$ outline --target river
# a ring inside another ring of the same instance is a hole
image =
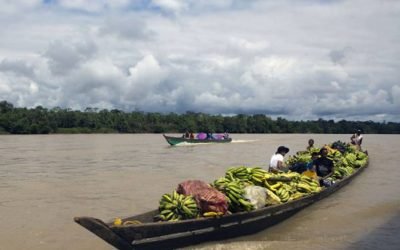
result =
[[[298,134],[232,134],[233,142],[228,144],[169,146],[160,134],[81,134],[77,135],[0,135],[0,249],[13,249],[50,250],[56,249],[101,250],[114,248],[74,222],[73,216],[91,216],[105,220],[139,213],[155,209],[162,194],[171,191],[181,182],[188,179],[198,179],[209,182],[223,175],[228,167],[241,165],[266,167],[270,157],[280,144],[290,148],[289,155],[306,147],[309,138],[314,138],[316,147],[338,140],[349,142],[350,135]],[[210,242],[185,248],[190,249],[274,249],[278,248],[295,249],[399,249],[400,215],[400,150],[400,135],[375,135],[365,134],[363,148],[368,150],[370,157],[370,166],[348,185],[331,196],[308,207],[281,223],[254,235],[216,242]]]

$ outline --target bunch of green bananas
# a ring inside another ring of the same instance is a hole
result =
[[[344,166],[341,166],[335,167],[334,172],[332,176],[333,177],[336,179],[341,179],[352,174],[354,171],[355,170],[351,167],[343,165]]]
[[[221,177],[219,178],[212,183],[211,186],[212,186],[217,189],[219,190],[223,190],[224,187],[230,182],[232,181],[230,180],[225,177]]]
[[[250,172],[250,177],[249,179],[254,185],[263,186],[263,184],[267,178],[269,178],[272,174],[270,173],[266,170],[259,167],[254,167],[256,168],[252,168]]]
[[[349,153],[345,155],[345,157],[341,160],[345,163],[344,164],[353,168],[357,168],[362,167],[366,165],[368,161],[368,157],[364,152],[358,151],[354,153]]]
[[[253,205],[248,201],[244,198],[244,183],[239,180],[230,181],[229,179],[223,177],[219,179],[214,182],[214,185],[217,189],[223,193],[224,193],[228,200],[229,208],[230,212],[243,211],[248,211],[253,210]]]
[[[311,153],[307,151],[303,151],[305,152],[294,155],[290,155],[288,158],[285,162],[286,165],[289,166],[294,165],[298,163],[308,163],[311,159]]]
[[[248,182],[250,180],[251,168],[249,167],[242,166],[238,167],[232,167],[227,170],[225,176],[228,180],[233,181],[239,180],[244,182]]]
[[[307,176],[296,173],[291,172],[289,173],[284,173],[276,175],[274,180],[278,180],[276,181],[271,181],[272,177],[264,182],[264,184],[268,191],[268,195],[270,195],[272,199],[281,203],[297,199],[309,194],[319,192],[321,189],[317,180],[315,180]],[[275,195],[276,196],[280,199],[276,199]],[[285,180],[283,181],[278,181],[280,180]],[[274,202],[270,204],[275,204]]]
[[[282,203],[282,202],[279,196],[277,195],[271,190],[267,188],[266,187],[267,197],[266,205],[273,205]]]
[[[318,181],[314,179],[304,175],[301,175],[300,180],[297,184],[296,189],[297,187],[297,191],[304,193],[316,193],[321,191],[321,188]]]
[[[285,173],[280,173],[276,175],[276,178],[281,178],[281,181],[288,181],[288,180],[296,182],[300,179],[302,175],[296,172],[289,172]]]
[[[178,193],[174,190],[171,194],[164,194],[161,199],[159,203],[159,211],[160,213],[156,216],[155,220],[168,221],[176,221],[185,219],[189,219],[198,217],[199,213],[199,209],[194,198],[190,195],[186,196]]]
[[[287,202],[291,196],[290,195],[290,189],[284,188],[286,187],[282,187],[280,188],[276,191],[276,195],[278,195],[282,203],[283,202]]]
[[[265,181],[265,187],[271,192],[267,193],[274,199],[280,202],[280,203],[285,202],[289,201],[291,190],[294,188],[290,185],[279,181],[275,182],[275,184],[271,184],[267,181]],[[277,199],[270,193],[272,193],[278,197],[280,198],[278,199]]]

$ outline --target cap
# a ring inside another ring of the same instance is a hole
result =
[[[288,148],[284,146],[279,146],[277,150],[277,152],[281,152],[288,153],[289,152],[289,148]]]

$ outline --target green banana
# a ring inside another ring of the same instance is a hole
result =
[[[171,209],[165,209],[160,212],[161,215],[165,215],[170,213],[173,212]]]
[[[172,199],[170,194],[163,194],[162,196],[162,200],[169,201],[167,202],[172,202]]]
[[[193,210],[191,210],[185,206],[183,206],[181,207],[183,211],[187,216],[191,218],[195,216],[195,214],[191,211]]]

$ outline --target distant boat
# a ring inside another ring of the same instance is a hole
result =
[[[181,137],[168,136],[164,134],[163,135],[164,137],[169,144],[173,146],[182,143],[228,143],[232,141],[232,138],[226,138],[214,139],[216,138],[208,139],[193,139]]]

